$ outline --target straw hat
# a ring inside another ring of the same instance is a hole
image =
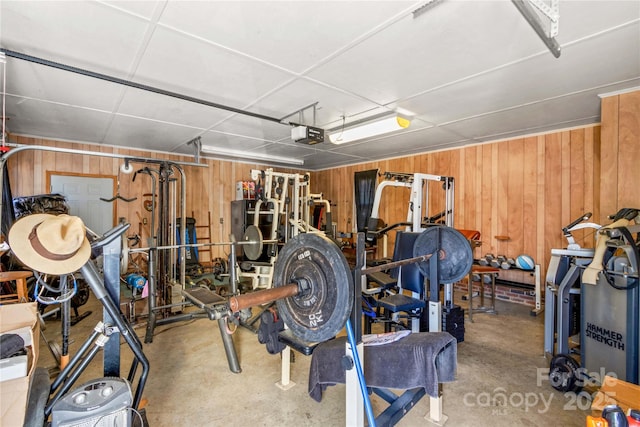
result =
[[[86,237],[86,233],[84,223],[79,217],[66,215],[34,214],[19,219],[10,229],[8,239],[11,249],[18,259],[28,267],[39,272],[56,275],[68,274],[81,268],[88,260],[91,254],[90,244]]]

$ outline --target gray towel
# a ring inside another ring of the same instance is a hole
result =
[[[457,343],[455,338],[447,332],[423,333],[414,333],[398,341],[385,345],[364,347],[364,362],[363,367],[367,387],[389,388],[406,390],[422,386],[431,397],[438,397],[438,383],[454,381],[457,367]],[[308,390],[311,397],[317,401],[321,401],[323,391],[327,386],[345,382],[345,372],[340,361],[345,354],[346,337],[341,337],[318,345],[313,353],[310,369]]]

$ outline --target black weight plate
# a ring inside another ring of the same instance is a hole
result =
[[[582,388],[578,384],[577,372],[579,368],[578,362],[570,356],[565,354],[559,354],[552,358],[550,365],[549,377],[550,383],[554,389],[563,392],[577,392]]]
[[[432,254],[439,257],[438,266],[438,280],[440,284],[457,282],[467,276],[473,264],[473,257],[471,247],[468,240],[459,232],[451,227],[441,226],[434,226],[428,228],[419,235],[416,239],[413,252],[415,257]],[[428,279],[430,276],[430,260],[417,263],[421,271]]]
[[[257,227],[253,225],[249,225],[246,229],[243,238],[245,242],[250,242],[252,243],[243,244],[242,247],[245,255],[248,259],[253,260],[257,260],[261,255],[263,251],[263,239],[261,230]]]
[[[278,300],[276,302],[280,316],[295,336],[304,341],[311,342],[324,342],[336,336],[344,326],[353,308],[354,294],[353,278],[347,261],[340,249],[327,237],[311,233],[303,233],[290,239],[279,253],[274,268],[273,287],[278,287],[304,280],[310,288],[296,296]]]
[[[87,303],[90,295],[89,287],[85,280],[80,278],[75,278],[76,282],[77,288],[76,294],[72,297],[71,301],[72,307],[79,307]]]

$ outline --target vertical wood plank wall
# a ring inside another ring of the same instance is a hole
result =
[[[405,158],[370,163],[319,172],[312,175],[312,180],[336,206],[333,218],[339,231],[351,231],[353,194],[352,187],[343,185],[348,180],[353,181],[354,171],[378,169],[382,172],[389,171],[453,176],[455,180],[455,208],[454,223],[456,228],[480,230],[483,245],[473,254],[477,257],[490,253],[514,257],[524,253],[531,255],[542,267],[547,266],[550,248],[567,246],[561,228],[588,210],[598,214],[599,207],[594,204],[599,198],[594,189],[600,190],[596,168],[596,158],[599,154],[600,140],[600,126],[591,126],[578,129],[463,148]],[[383,193],[380,216],[388,225],[406,220],[410,192],[391,188]],[[579,241],[584,247],[592,246],[594,235],[581,233]],[[508,236],[509,240],[498,240],[495,236]],[[437,213],[442,206],[438,209],[430,210],[429,214]],[[431,192],[432,197],[440,197],[435,192]]]
[[[530,254],[543,267],[543,278],[551,248],[566,246],[561,228],[588,210],[594,213],[593,222],[608,223],[606,216],[623,207],[640,207],[640,91],[602,98],[602,124],[540,135],[339,168],[311,173],[311,191],[331,200],[333,219],[339,231],[352,231],[355,226],[353,202],[353,178],[356,171],[377,169],[381,172],[418,172],[455,177],[455,227],[480,230],[483,244],[475,253],[476,258],[489,252],[514,257],[522,253]],[[187,215],[193,213],[199,225],[205,223],[209,211],[212,219],[212,240],[227,241],[230,233],[230,201],[235,198],[235,182],[250,179],[250,169],[265,169],[260,165],[206,159],[207,168],[185,166],[187,181]],[[26,151],[10,158],[8,164],[13,195],[18,196],[46,193],[46,171],[56,171],[117,176],[122,160],[39,151]],[[117,204],[117,218],[123,217],[132,224],[129,235],[141,230],[145,247],[149,225],[143,227],[141,218],[151,219],[143,206],[142,194],[151,192],[151,180],[140,174],[133,183],[130,175],[119,175],[120,193],[127,197],[137,196],[138,200],[129,204],[121,202]],[[151,157],[190,162],[192,158],[83,144],[76,144],[17,136],[18,143],[117,153],[135,157]],[[409,198],[409,189],[387,189],[384,195],[379,216],[388,224],[406,220]],[[437,197],[438,187],[434,186],[428,212],[433,215],[443,209],[443,199]],[[594,235],[589,232],[576,234],[582,246],[592,246]],[[217,247],[211,256],[223,256],[226,248]],[[509,236],[509,240],[499,242],[497,235]],[[276,168],[284,172],[297,172],[290,169]]]
[[[133,182],[133,174],[129,175],[119,172],[120,166],[125,162],[121,159],[35,150],[27,150],[10,157],[7,164],[13,197],[28,196],[49,193],[46,183],[46,172],[62,172],[92,175],[103,175],[115,177],[119,183],[119,194],[128,198],[137,197],[136,201],[129,203],[121,201],[116,202],[116,223],[121,217],[132,225],[126,235],[139,234],[142,240],[141,246],[149,246],[148,239],[151,233],[151,213],[143,208],[143,204],[152,190],[151,178],[145,174],[138,174]],[[228,242],[231,230],[231,218],[230,201],[235,199],[235,182],[250,179],[252,169],[265,169],[263,165],[204,159],[207,167],[183,166],[186,178],[186,214],[196,219],[198,225],[205,225],[211,213],[212,242]],[[13,139],[22,144],[54,147],[119,154],[137,158],[155,158],[173,161],[192,162],[193,158],[134,150],[119,149],[88,144],[78,144],[18,136]],[[228,255],[228,246],[215,246],[210,254],[205,252],[201,261],[206,262],[213,258]],[[145,167],[143,163],[133,163],[134,172]],[[150,169],[157,170],[159,165],[147,164]],[[114,205],[105,202],[105,209],[111,209]],[[286,172],[295,173],[291,169],[277,169]]]
[[[602,218],[620,209],[629,207],[640,208],[640,91],[603,98],[601,110],[602,118],[601,171],[600,189],[601,195],[600,201]]]

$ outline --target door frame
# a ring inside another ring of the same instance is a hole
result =
[[[95,174],[79,173],[59,171],[46,170],[46,185],[47,191],[51,191],[51,175],[66,176],[89,178],[96,178],[111,179],[113,182],[113,186],[112,195],[116,194],[117,190],[117,176],[115,175]],[[112,202],[112,222],[111,226],[115,227],[117,223],[116,219],[117,217],[117,201]]]

